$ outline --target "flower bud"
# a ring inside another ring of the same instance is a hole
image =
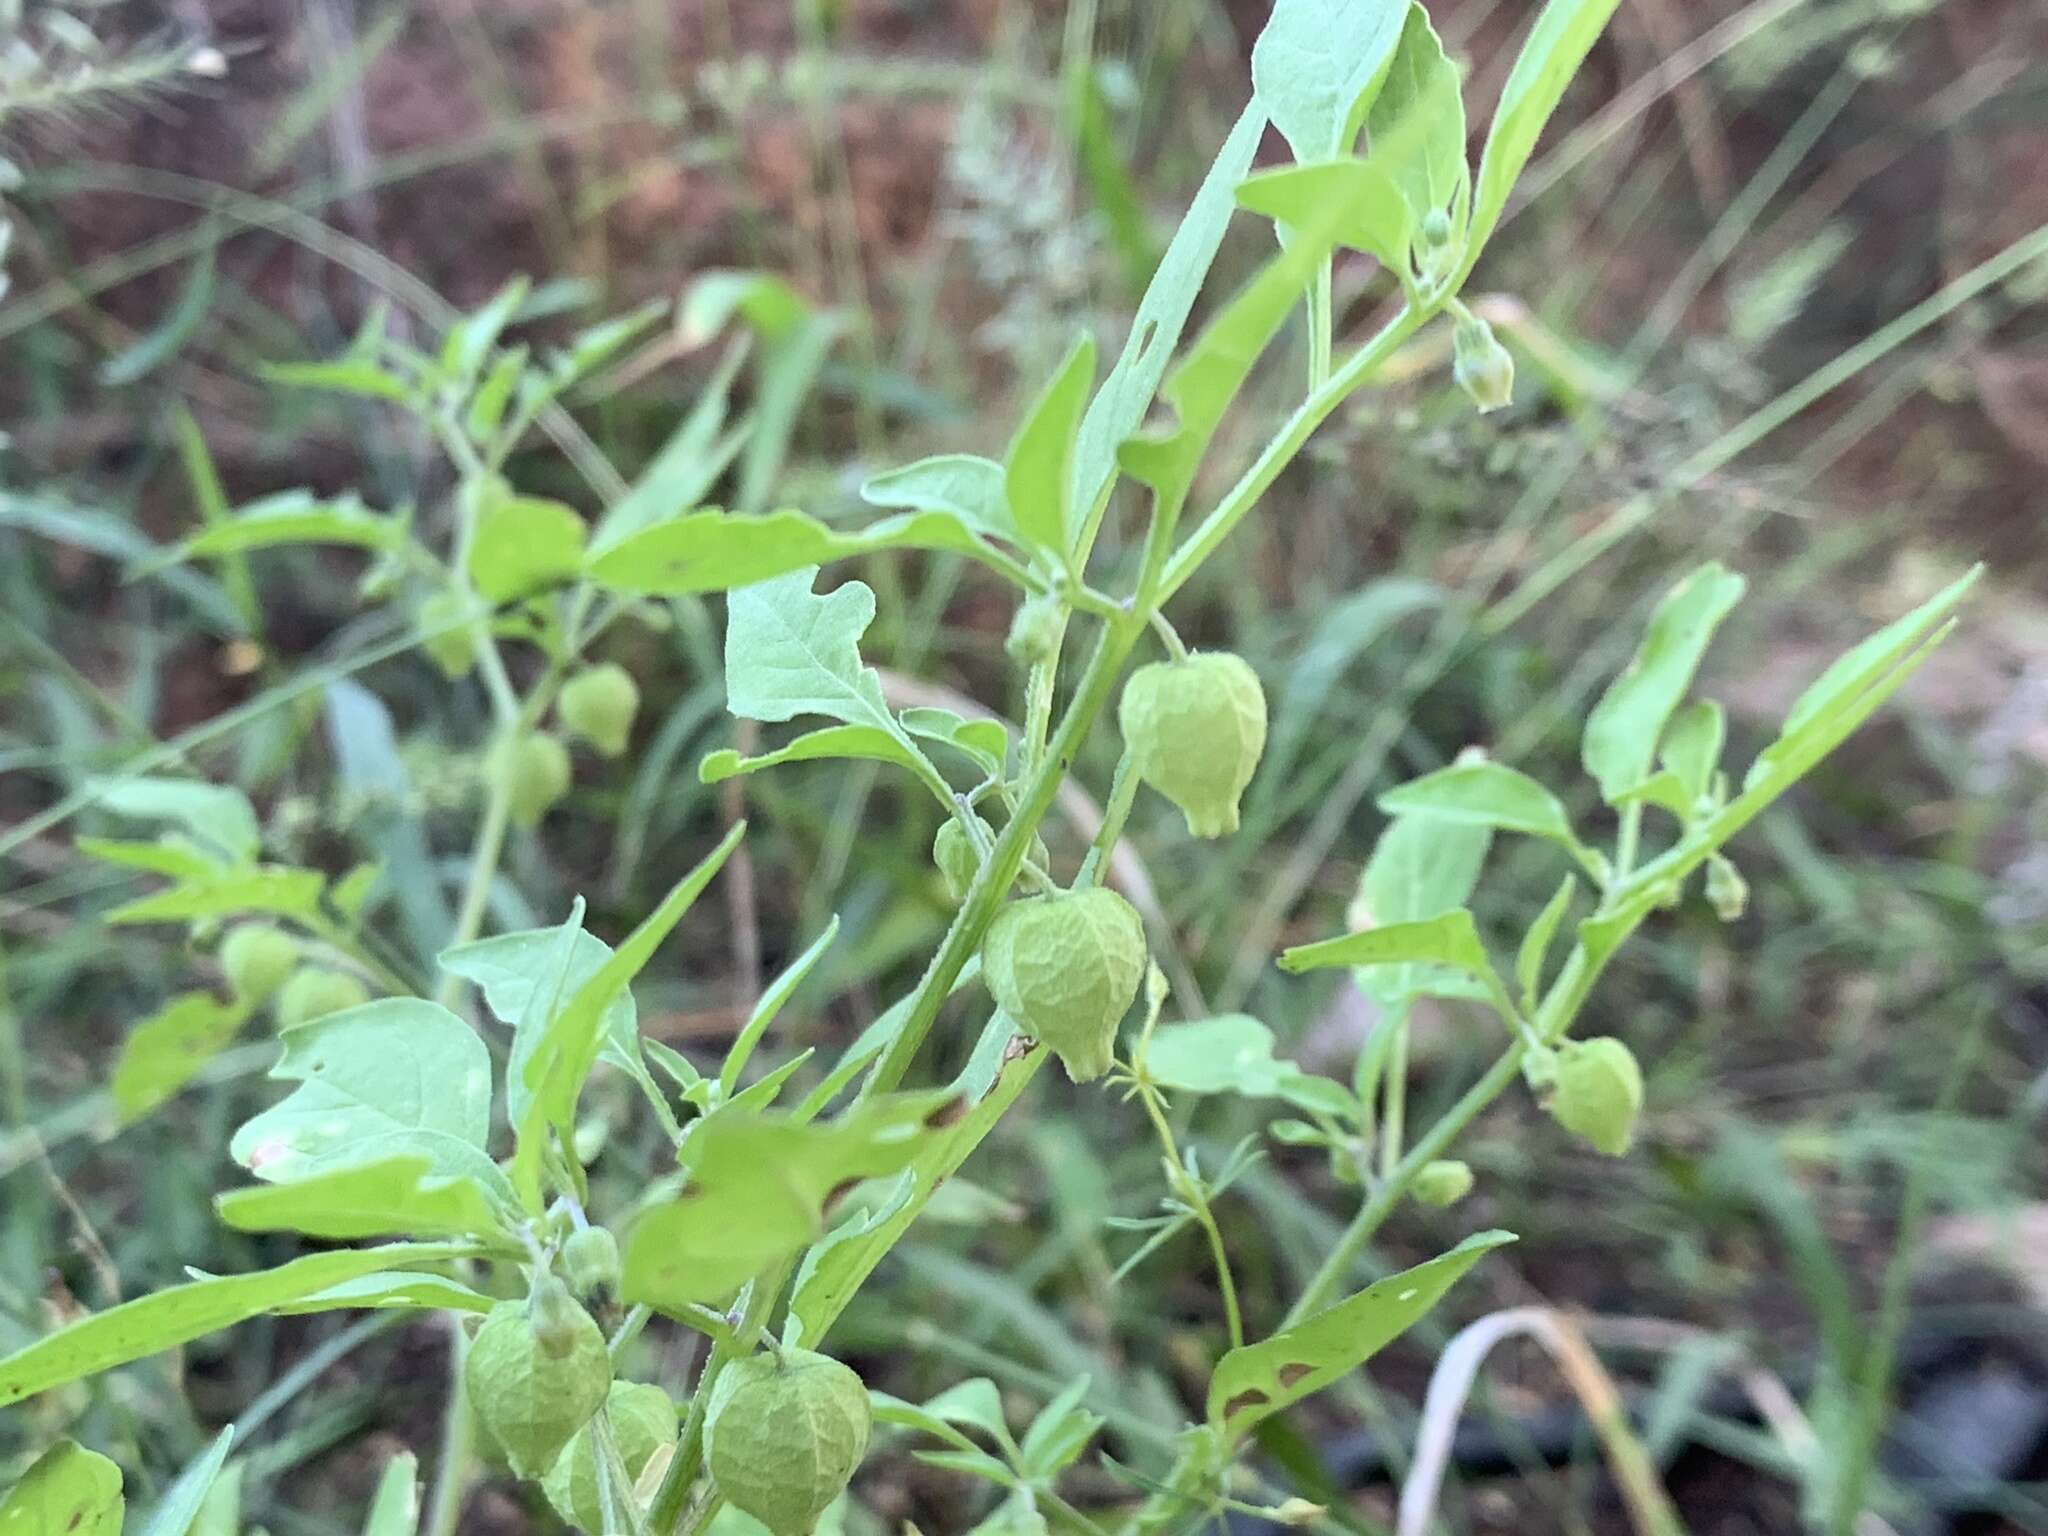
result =
[[[605,1400],[611,1383],[611,1368],[604,1338],[594,1321],[577,1309],[577,1319],[562,1319],[570,1335],[561,1349],[545,1348],[531,1307],[524,1301],[499,1302],[486,1317],[470,1347],[465,1364],[465,1388],[480,1423],[503,1449],[514,1472],[529,1479],[543,1476]]]
[[[639,689],[628,671],[613,662],[580,670],[563,685],[557,704],[558,715],[570,736],[586,740],[601,756],[616,757],[625,752],[640,701]]]
[[[982,856],[956,816],[942,824],[934,838],[933,859],[945,882],[947,890],[955,902],[963,900],[981,866]],[[1042,838],[1035,834],[1025,856],[1043,870],[1049,865],[1049,854]],[[977,815],[975,822],[992,845],[996,835],[993,829]]]
[[[804,1349],[758,1353],[728,1365],[713,1385],[705,1422],[706,1463],[717,1489],[733,1506],[765,1525],[773,1536],[809,1536],[821,1516],[846,1487],[865,1453],[871,1428],[870,1397],[857,1375],[842,1363]]]
[[[1473,1187],[1474,1177],[1470,1167],[1462,1160],[1434,1160],[1426,1164],[1418,1171],[1410,1185],[1410,1193],[1419,1204],[1435,1207],[1448,1207],[1464,1197]]]
[[[1266,737],[1266,705],[1256,673],[1238,656],[1225,652],[1210,652],[1141,667],[1127,681],[1119,706],[1119,725],[1140,776],[1182,810],[1192,835],[1212,838],[1234,832],[1239,824],[1239,799],[1257,767]]]
[[[1005,641],[1005,651],[1014,661],[1027,666],[1051,659],[1059,645],[1065,609],[1058,599],[1049,594],[1039,594],[1028,599],[1018,608]]]
[[[573,778],[568,751],[555,737],[538,734],[528,734],[501,743],[492,751],[488,768],[493,777],[508,788],[510,814],[515,823],[528,829],[537,826],[546,813],[567,791]]]
[[[1071,1080],[1082,1083],[1103,1075],[1112,1063],[1117,1028],[1135,998],[1146,969],[1147,953],[1141,918],[1125,899],[1105,888],[1030,898],[1005,907],[990,925],[982,953],[984,976],[997,1003],[1023,1030],[1057,1052]]]
[[[1628,1046],[1611,1037],[1598,1037],[1579,1042],[1566,1042],[1559,1047],[1550,1112],[1565,1129],[1589,1141],[1600,1153],[1620,1157],[1628,1150],[1643,1100],[1643,1082],[1639,1066]]]
[[[662,1388],[651,1384],[614,1382],[605,1400],[604,1409],[611,1434],[628,1474],[637,1479],[662,1446],[673,1444],[678,1436],[678,1417],[674,1403]],[[562,1520],[596,1536],[604,1536],[603,1503],[599,1487],[598,1455],[591,1424],[584,1425],[574,1435],[543,1480],[543,1491]]]
[[[1514,378],[1513,358],[1496,338],[1490,325],[1481,317],[1468,313],[1457,322],[1454,334],[1454,379],[1483,414],[1506,406],[1511,402]]]
[[[1749,897],[1749,887],[1734,863],[1718,852],[1709,856],[1705,884],[1707,898],[1721,921],[1731,923],[1740,919],[1746,910]]]
[[[299,942],[280,928],[267,924],[242,924],[231,931],[220,946],[219,959],[235,1000],[249,1006],[261,1005],[275,995],[296,969],[301,951]]]
[[[272,1007],[274,1023],[281,1030],[362,1005],[369,1001],[369,993],[361,981],[351,974],[308,965],[295,972],[276,995]]]
[[[566,1239],[562,1251],[563,1267],[571,1285],[579,1295],[587,1297],[611,1292],[617,1285],[621,1274],[621,1256],[617,1240],[610,1230],[600,1225],[579,1228]]]

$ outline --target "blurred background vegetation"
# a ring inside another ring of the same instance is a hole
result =
[[[1730,926],[1694,905],[1653,925],[1597,994],[1585,1030],[1631,1040],[1650,1078],[1639,1153],[1601,1161],[1512,1094],[1465,1139],[1479,1188],[1452,1211],[1404,1213],[1378,1245],[1390,1265],[1494,1223],[1523,1235],[1399,1349],[1269,1437],[1276,1478],[1332,1499],[1340,1527],[1384,1530],[1428,1366],[1459,1321],[1507,1306],[1576,1308],[1693,1531],[1795,1530],[1805,1489],[1872,1455],[1891,1530],[2048,1530],[2048,1219],[2041,1137],[2048,1081],[2048,263],[1984,284],[1977,266],[2048,222],[2048,13],[2030,0],[1625,0],[1472,290],[1521,364],[1516,405],[1480,420],[1448,383],[1448,328],[1427,334],[1320,436],[1176,613],[1189,641],[1241,650],[1266,678],[1276,728],[1236,841],[1191,844],[1159,800],[1141,801],[1123,881],[1177,935],[1176,1007],[1255,1011],[1305,1063],[1341,1073],[1372,1017],[1351,987],[1279,978],[1271,954],[1339,926],[1380,823],[1372,795],[1475,744],[1569,784],[1582,717],[1676,574],[1711,556],[1752,582],[1704,680],[1752,746],[1838,649],[1980,557],[1992,576],[1958,634],[1885,716],[1735,847],[1754,899]],[[739,268],[780,279],[728,326],[678,302],[512,462],[516,481],[594,511],[644,473],[701,478],[703,439],[663,456],[707,396],[753,429],[709,499],[852,513],[866,476],[931,450],[994,451],[1079,326],[1114,346],[1160,245],[1242,102],[1260,0],[155,0],[63,6],[0,0],[0,146],[6,239],[0,346],[0,1352],[59,1318],[178,1278],[284,1258],[286,1244],[221,1231],[207,1204],[275,1051],[251,1040],[155,1117],[115,1135],[104,1086],[124,1031],[214,963],[161,931],[98,924],[136,885],[71,847],[104,818],[30,822],[86,778],[192,732],[179,763],[256,795],[272,849],[336,872],[373,857],[414,876],[376,915],[406,954],[431,956],[461,874],[487,714],[360,599],[360,558],[303,549],[200,570],[151,563],[217,509],[297,486],[444,519],[449,473],[431,444],[383,407],[279,386],[266,366],[335,356],[373,313],[421,345],[519,274],[532,278],[514,334],[545,342]],[[931,811],[872,773],[836,765],[702,788],[696,759],[728,743],[714,604],[677,603],[665,628],[612,637],[649,697],[635,749],[618,765],[583,761],[569,807],[514,843],[492,922],[553,922],[578,891],[614,937],[744,809],[751,861],[641,987],[651,1032],[684,1050],[721,1047],[759,983],[839,913],[841,937],[779,1026],[787,1046],[838,1046],[913,980],[949,916],[929,861]],[[1123,1270],[1157,1201],[1156,1149],[1136,1111],[1046,1077],[834,1336],[874,1384],[913,1398],[983,1373],[1030,1403],[1085,1374],[1116,1450],[1169,1433],[1221,1334],[1218,1303],[1190,1238]],[[439,1330],[377,1318],[280,1320],[13,1411],[0,1425],[0,1468],[63,1428],[125,1461],[138,1500],[233,1416],[245,1425],[244,1519],[290,1536],[348,1529],[396,1443],[430,1455],[443,1386]],[[1487,1368],[1443,1520],[1456,1532],[1630,1530],[1569,1383],[1539,1352],[1506,1345]],[[1219,1210],[1252,1317],[1269,1324],[1327,1246],[1347,1201],[1328,1160],[1204,1104],[1191,1129],[1209,1167],[1249,1159]],[[883,597],[867,654],[911,686],[1007,705],[1006,598],[956,562],[885,557],[858,571]],[[862,1478],[872,1529],[964,1530],[975,1513],[959,1480],[887,1453]],[[1532,7],[1517,0],[1434,0],[1433,18],[1487,103]],[[1491,1026],[1449,1004],[1417,1019],[1419,1122],[1492,1055]],[[1509,932],[1543,905],[1557,872],[1535,846],[1498,853],[1481,917]],[[1236,427],[1242,455],[1299,392],[1300,338],[1269,360]],[[643,1183],[659,1146],[620,1093],[605,1177]],[[1339,330],[1361,335],[1386,294],[1366,262],[1338,271]],[[506,1483],[473,1502],[466,1530],[551,1529]],[[1264,252],[1242,220],[1209,291],[1225,292]],[[1081,771],[1106,785],[1111,741]]]

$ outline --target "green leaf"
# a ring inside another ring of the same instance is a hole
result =
[[[1618,6],[1619,0],[1549,0],[1531,30],[1501,92],[1482,155],[1462,272],[1469,272],[1499,220],[1513,187],[1567,86]]]
[[[177,354],[212,307],[215,288],[215,244],[203,245],[193,260],[181,293],[157,326],[99,366],[99,383],[109,387],[124,387],[138,382]]]
[[[1237,193],[1239,204],[1297,231],[1317,221],[1335,224],[1330,237],[1336,243],[1371,254],[1406,283],[1409,272],[1409,251],[1416,224],[1415,213],[1398,183],[1378,159],[1346,158],[1281,167],[1253,176],[1240,185]],[[1332,220],[1331,209],[1342,215]]]
[[[1724,748],[1726,727],[1723,709],[1716,701],[1698,700],[1681,707],[1670,720],[1659,748],[1660,761],[1677,779],[1687,797],[1695,802],[1709,791]]]
[[[1009,732],[1000,721],[992,719],[969,720],[948,709],[926,706],[904,709],[900,717],[903,726],[912,736],[950,746],[965,756],[988,776],[998,776],[1004,771],[1009,747]]]
[[[1803,731],[1855,707],[1864,693],[1879,686],[1895,666],[1958,607],[1984,569],[1977,565],[1920,606],[1865,639],[1832,664],[1792,703],[1782,727],[1778,746],[1796,740]]]
[[[1406,0],[1277,0],[1252,52],[1254,94],[1301,163],[1329,159],[1349,152],[1391,67],[1407,13]]]
[[[834,1192],[854,1181],[897,1173],[910,1163],[933,1132],[945,1129],[958,1100],[942,1092],[867,1101],[836,1121],[800,1123],[778,1113],[753,1114],[731,1104],[694,1123],[679,1153],[687,1179],[680,1193],[635,1219],[627,1235],[621,1297],[672,1313],[689,1303],[721,1303],[755,1275],[823,1235],[826,1206]]]
[[[129,1032],[123,1043],[109,1087],[118,1126],[125,1127],[141,1119],[184,1087],[208,1062],[236,1038],[250,1015],[245,1006],[223,1002],[207,991],[193,991],[176,996]]]
[[[445,1310],[487,1313],[499,1300],[445,1276],[423,1272],[375,1271],[320,1290],[308,1296],[270,1309],[278,1315],[305,1315],[338,1310]]]
[[[700,783],[711,784],[788,763],[836,759],[875,760],[916,768],[918,758],[898,738],[872,726],[843,725],[820,728],[802,735],[775,751],[744,757],[732,748],[711,751],[699,764]]]
[[[735,825],[716,848],[678,882],[589,979],[576,988],[565,1006],[548,1021],[525,1068],[524,1079],[533,1096],[528,1109],[516,1124],[517,1139],[512,1179],[530,1211],[539,1211],[539,1171],[546,1126],[553,1125],[565,1140],[572,1134],[576,1104],[602,1047],[606,1015],[736,848],[746,828],[743,821]]]
[[[510,1240],[500,1207],[481,1183],[467,1176],[447,1177],[433,1174],[426,1159],[413,1153],[322,1170],[285,1184],[238,1189],[216,1196],[215,1207],[225,1225],[248,1232],[292,1231],[320,1239],[343,1240],[399,1235],[420,1238],[463,1236]]]
[[[1416,921],[1462,907],[1470,900],[1492,841],[1492,827],[1451,821],[1424,815],[1395,816],[1385,827],[1361,876],[1353,917],[1364,927]],[[1377,966],[1355,976],[1360,987],[1389,1010],[1396,1010],[1415,997],[1464,992],[1463,976],[1433,966]]]
[[[158,1503],[141,1532],[141,1536],[186,1536],[199,1516],[232,1448],[236,1427],[230,1423],[218,1433],[208,1448],[182,1470]],[[0,1518],[0,1531],[12,1531]]]
[[[125,867],[139,869],[180,879],[210,876],[222,870],[218,855],[201,852],[180,834],[167,834],[164,839],[152,842],[84,837],[75,838],[74,847],[83,854]]]
[[[1461,907],[1429,918],[1374,927],[1285,950],[1278,961],[1283,970],[1296,973],[1335,966],[1366,968],[1390,965],[1442,966],[1477,980],[1503,1019],[1513,1019],[1515,1010],[1488,957],[1469,910]]]
[[[1367,114],[1366,129],[1373,162],[1384,167],[1418,220],[1432,211],[1461,209],[1469,192],[1470,175],[1465,154],[1466,124],[1458,69],[1448,58],[1421,1],[1410,0],[1398,45],[1382,87]]]
[[[600,517],[591,540],[593,555],[605,553],[636,534],[698,507],[730,465],[751,428],[746,422],[724,431],[732,382],[745,351],[737,345],[730,348],[716,372],[700,391],[694,405],[664,445],[644,467],[627,493]]]
[[[1036,1046],[1012,1056],[1013,1026],[999,1013],[984,1031],[973,1058],[954,1081],[951,1092],[967,1111],[950,1125],[928,1126],[929,1134],[920,1137],[894,1194],[871,1212],[850,1217],[810,1250],[797,1273],[789,1313],[799,1321],[801,1346],[816,1348],[857,1290],[918,1217],[938,1187],[957,1171],[1052,1054]]]
[[[505,1071],[507,1119],[514,1127],[524,1122],[533,1098],[526,1077],[545,1023],[573,992],[597,975],[614,951],[573,921],[556,927],[522,931],[476,941],[443,951],[437,961],[444,970],[479,985],[491,1014],[515,1031]],[[604,1058],[629,1071],[639,1068],[637,1007],[631,992],[622,990],[607,1009],[604,1021]],[[536,1010],[537,994],[545,1000]]]
[[[271,1076],[301,1084],[287,1099],[247,1121],[230,1140],[231,1156],[265,1182],[287,1183],[347,1165],[403,1155],[419,1157],[438,1176],[471,1176],[501,1192],[504,1179],[484,1152],[489,1126],[492,1084],[489,1051],[470,1025],[440,1005],[415,998],[392,998],[336,1013],[284,1032],[282,1056]]]
[[[1120,445],[1138,431],[1179,344],[1189,316],[1232,215],[1235,189],[1249,169],[1267,124],[1265,114],[1256,99],[1244,108],[1198,189],[1147,286],[1122,349],[1083,418],[1075,445],[1070,503],[1082,518],[1090,516],[1113,482]]]
[[[523,305],[531,286],[525,276],[515,276],[477,310],[463,317],[450,326],[444,338],[440,359],[442,368],[455,379],[465,383],[476,376],[506,327]]]
[[[184,922],[246,914],[282,916],[305,922],[318,922],[324,876],[315,871],[267,865],[215,871],[185,879],[168,890],[121,905],[105,915],[104,922],[115,925],[151,922]]]
[[[403,546],[408,529],[404,519],[368,510],[353,494],[325,501],[301,489],[266,498],[239,509],[232,518],[213,525],[176,546],[174,558],[209,557],[292,544],[332,544],[389,552]]]
[[[784,279],[768,271],[727,269],[705,272],[694,281],[684,297],[678,316],[678,328],[684,340],[698,344],[713,337],[736,318],[771,341],[792,334],[813,312],[812,306]]]
[[[511,495],[498,485],[476,491],[480,499],[468,562],[468,575],[479,594],[494,604],[522,597],[575,576],[583,565],[585,526],[580,514],[566,504],[546,499]]]
[[[1682,823],[1694,821],[1698,798],[1688,794],[1685,785],[1676,774],[1664,770],[1643,780],[1614,796],[1611,803],[1617,808],[1639,803],[1653,805],[1666,811]]]
[[[885,518],[858,532],[841,532],[798,510],[748,514],[706,508],[659,524],[614,545],[590,563],[589,577],[612,590],[645,595],[681,595],[743,588],[832,561],[892,549],[940,550],[967,555],[1002,568],[995,552],[958,516],[944,511],[905,513]]]
[[[1011,515],[1005,489],[1005,466],[981,456],[956,453],[929,457],[869,479],[859,492],[866,503],[884,508],[948,514],[979,534],[1011,543],[1025,542]]]
[[[1556,892],[1525,934],[1517,954],[1516,979],[1524,1014],[1531,1018],[1535,1016],[1540,995],[1544,963],[1555,936],[1569,908],[1577,886],[1576,876],[1567,873]]]
[[[1048,553],[1064,564],[1078,533],[1071,498],[1073,459],[1079,428],[1094,380],[1096,348],[1092,335],[1084,333],[1075,341],[1061,365],[1027,413],[1011,443],[1004,462],[1004,489],[1011,520],[1028,546]]]
[[[419,1487],[417,1458],[408,1451],[392,1456],[381,1477],[364,1525],[363,1536],[416,1536],[419,1520]]]
[[[873,592],[864,583],[850,581],[823,595],[812,592],[817,568],[808,567],[733,592],[729,598],[725,654],[728,707],[737,717],[779,723],[807,714],[824,715],[849,724],[865,724],[900,737],[900,728],[884,701],[877,672],[861,663],[857,644],[876,614]]]
[[[746,1023],[738,1033],[723,1062],[719,1076],[720,1087],[726,1095],[731,1096],[756,1044],[839,933],[839,918],[834,914],[823,932],[764,989]]]
[[[1234,1093],[1244,1097],[1269,1097],[1278,1095],[1284,1082],[1303,1073],[1294,1063],[1275,1058],[1273,1033],[1260,1021],[1246,1014],[1225,1014],[1201,1020],[1158,1026],[1146,1044],[1142,1064],[1143,1075],[1164,1088],[1199,1094]]]
[[[402,403],[412,399],[412,386],[404,379],[367,358],[349,358],[335,361],[263,365],[260,371],[267,380],[287,386],[322,390]]]
[[[1538,781],[1506,765],[1483,759],[1458,763],[1385,792],[1378,801],[1381,810],[1396,815],[1413,813],[1470,825],[1482,825],[1544,838],[1562,844],[1589,865],[1597,858],[1576,837],[1561,802]]]
[[[95,802],[115,814],[140,820],[176,823],[198,840],[234,861],[252,860],[261,846],[260,825],[248,797],[236,788],[189,780],[140,776],[93,780],[90,786]]]
[[[315,1254],[272,1269],[244,1275],[208,1277],[155,1292],[68,1324],[0,1361],[0,1405],[14,1403],[59,1385],[164,1351],[374,1271],[437,1263],[471,1255],[475,1250],[465,1243],[388,1245]]]
[[[36,1460],[0,1504],[0,1532],[6,1536],[120,1536],[124,1509],[121,1474],[116,1463],[67,1439],[58,1442]]]
[[[1213,1372],[1207,1396],[1207,1416],[1210,1423],[1234,1440],[1261,1420],[1348,1374],[1419,1320],[1482,1255],[1515,1239],[1511,1233],[1496,1230],[1475,1234],[1436,1259],[1388,1277],[1271,1338],[1228,1351]]]
[[[1691,573],[1661,600],[1650,620],[1644,640],[1626,669],[1612,682],[1587,717],[1582,740],[1582,761],[1609,803],[1648,775],[1660,736],[1689,689],[1714,631],[1741,598],[1747,583],[1716,562],[1709,562]]]

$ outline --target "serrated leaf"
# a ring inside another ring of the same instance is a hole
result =
[[[109,1086],[118,1125],[125,1127],[141,1119],[189,1083],[209,1061],[234,1040],[250,1017],[246,1006],[222,1001],[209,992],[195,991],[177,995],[155,1013],[132,1028],[125,1039]]]
[[[979,534],[1012,543],[1024,542],[1011,515],[1006,495],[1004,466],[983,456],[958,453],[932,456],[870,478],[861,488],[862,499],[872,505],[891,509],[949,514]]]
[[[491,1064],[487,1048],[469,1024],[438,1004],[415,998],[392,998],[349,1009],[285,1031],[282,1057],[271,1076],[300,1084],[288,1098],[245,1123],[230,1141],[231,1156],[265,1182],[286,1183],[342,1166],[400,1155],[418,1155],[436,1175],[472,1177],[502,1193],[504,1180],[484,1151],[491,1107]]]
[[[627,1235],[621,1296],[666,1311],[723,1302],[755,1275],[823,1235],[827,1202],[836,1190],[853,1182],[900,1172],[935,1132],[943,1131],[955,1097],[945,1092],[867,1101],[837,1121],[800,1123],[783,1114],[752,1114],[733,1104],[694,1123],[680,1151],[686,1179],[680,1194],[636,1218]]]
[[[1277,0],[1252,50],[1252,73],[1255,95],[1300,162],[1326,160],[1349,152],[1391,65],[1407,13],[1406,0]]]
[[[1419,1320],[1482,1255],[1514,1239],[1511,1233],[1495,1230],[1473,1235],[1439,1258],[1388,1277],[1271,1338],[1228,1351],[1212,1374],[1206,1402],[1208,1421],[1234,1441],[1259,1421],[1326,1386],[1356,1368]]]
[[[67,1324],[0,1361],[0,1405],[10,1404],[54,1387],[167,1350],[360,1276],[382,1270],[442,1262],[471,1255],[475,1248],[463,1243],[394,1244],[314,1254],[273,1269],[242,1275],[209,1277],[161,1290]]]
[[[779,723],[807,714],[825,715],[848,724],[864,724],[897,736],[899,729],[883,698],[878,673],[861,662],[857,644],[876,614],[873,592],[865,584],[852,580],[823,595],[812,592],[818,569],[809,566],[733,592],[729,598],[725,653],[728,708],[738,717]]]
[[[1366,117],[1366,129],[1372,160],[1386,169],[1418,220],[1433,210],[1448,212],[1465,205],[1470,175],[1465,156],[1466,123],[1458,69],[1447,57],[1421,0],[1410,0],[1400,37],[1384,82]]]
[[[1078,531],[1071,499],[1073,454],[1081,422],[1094,381],[1095,345],[1092,335],[1082,334],[1028,411],[1009,447],[1004,464],[1004,494],[1011,521],[1027,545],[1065,562]]]
[[[1582,739],[1582,762],[1610,803],[1648,775],[1660,736],[1689,689],[1716,628],[1741,599],[1746,581],[1711,561],[1688,575],[1660,601],[1650,620],[1643,641],[1627,667],[1612,682],[1587,716]]]
[[[1497,224],[1512,189],[1565,90],[1618,5],[1619,0],[1549,0],[1527,37],[1500,95],[1482,155],[1462,271],[1469,271]]]
[[[225,1225],[253,1232],[290,1231],[321,1239],[344,1240],[386,1236],[428,1237],[469,1236],[502,1241],[509,1237],[502,1208],[474,1177],[435,1175],[424,1156],[407,1154],[330,1168],[281,1184],[238,1189],[215,1196],[216,1211]]]
[[[656,525],[615,544],[590,563],[589,576],[608,589],[642,595],[681,595],[743,588],[825,563],[892,549],[940,550],[990,561],[993,553],[967,523],[951,512],[915,512],[886,517],[858,531],[841,531],[793,509],[753,515],[705,508]]]
[[[575,509],[558,501],[510,494],[494,485],[474,492],[481,498],[467,567],[470,580],[484,600],[501,604],[573,578],[584,562],[585,523]]]
[[[1342,210],[1330,236],[1334,243],[1369,253],[1405,282],[1409,272],[1409,250],[1416,224],[1415,212],[1391,172],[1376,159],[1341,158],[1276,168],[1248,178],[1237,190],[1239,204],[1297,231],[1318,219],[1329,220],[1329,209]]]

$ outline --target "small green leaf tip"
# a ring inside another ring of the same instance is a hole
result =
[[[754,1354],[727,1366],[713,1385],[705,1422],[706,1463],[717,1489],[732,1505],[765,1525],[773,1536],[809,1536],[821,1516],[847,1486],[866,1451],[873,1417],[869,1396],[858,1376],[842,1363],[810,1350],[788,1349]]]
[[[1266,703],[1257,675],[1241,657],[1227,652],[1208,652],[1140,667],[1127,682],[1119,704],[1119,725],[1139,775],[1183,811],[1191,835],[1212,839],[1235,832],[1239,824],[1239,801],[1261,758],[1267,731]]]
[[[1628,1151],[1643,1100],[1643,1081],[1637,1060],[1625,1044],[1611,1037],[1598,1037],[1579,1042],[1565,1042],[1559,1049],[1550,1112],[1564,1128],[1588,1141],[1603,1154],[1620,1157]]]
[[[990,926],[982,952],[984,975],[997,1004],[1030,1035],[1055,1051],[1073,1082],[1087,1082],[1103,1075],[1112,1063],[1117,1028],[1134,1000],[1146,969],[1147,952],[1141,919],[1127,901],[1110,890],[1097,889],[1030,898],[1005,907]]]
[[[603,757],[619,757],[626,750],[640,701],[640,692],[630,673],[614,662],[578,670],[563,686],[556,707],[563,726],[571,737],[582,739]]]

